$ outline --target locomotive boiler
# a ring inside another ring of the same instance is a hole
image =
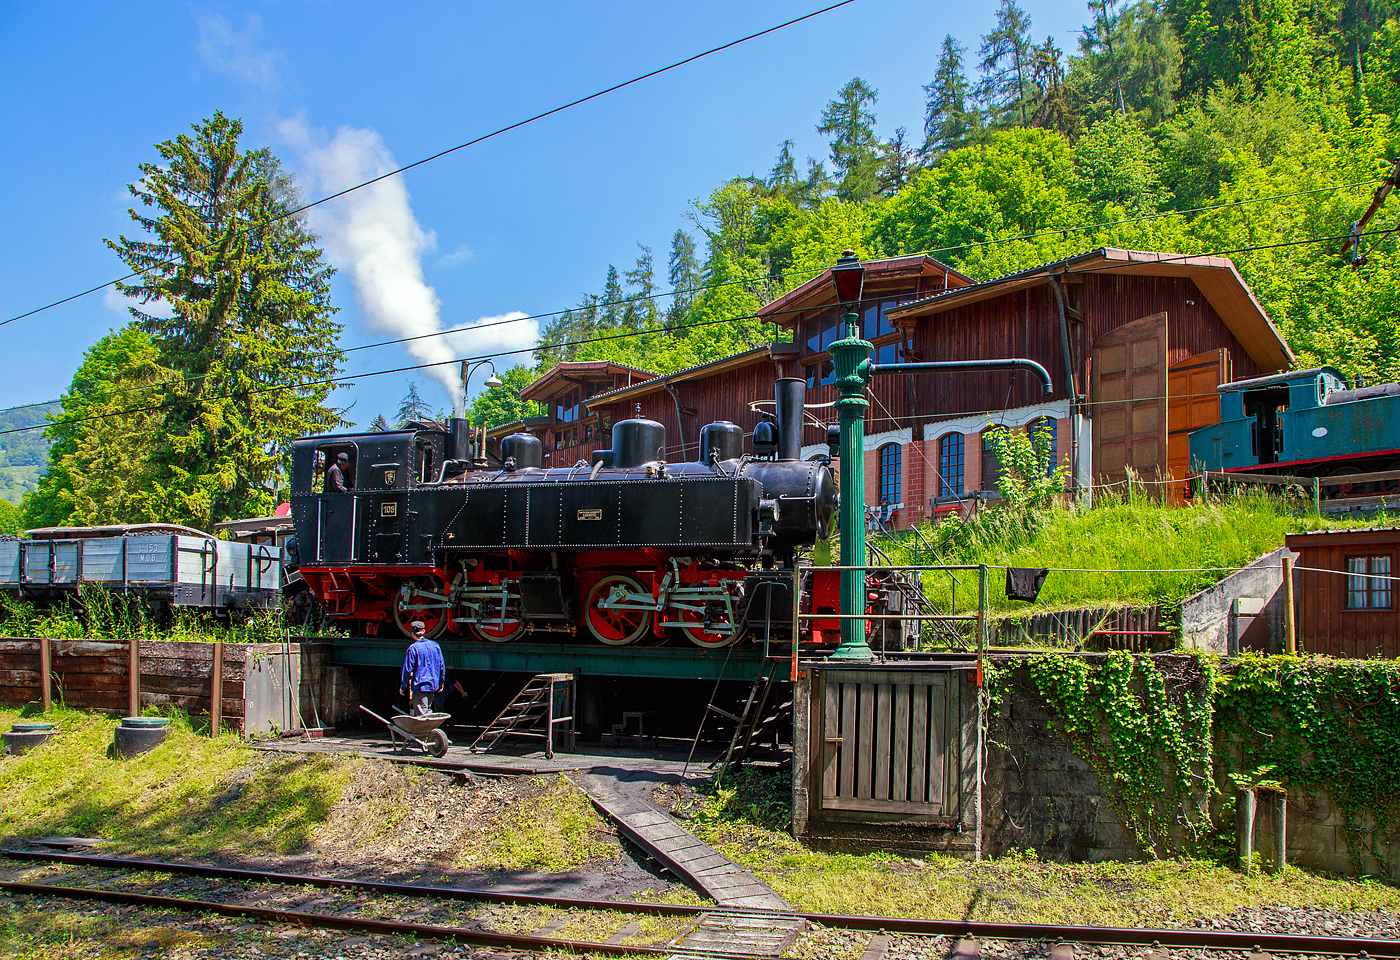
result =
[[[612,426],[612,449],[593,453],[592,461],[546,467],[539,438],[519,433],[503,438],[498,455],[489,456],[463,421],[398,431],[310,437],[293,446],[293,509],[300,574],[334,620],[371,635],[421,619],[430,636],[451,635],[502,643],[539,630],[584,635],[617,647],[649,637],[683,637],[702,647],[723,647],[760,624],[792,627],[791,570],[805,549],[828,534],[837,502],[836,483],[826,457],[804,462],[800,456],[806,382],[786,377],[775,383],[775,417],[756,425],[751,454],[745,454],[743,429],[725,420],[701,429],[695,462],[668,462],[666,427],[639,414]],[[327,491],[323,475],[344,453],[347,491]]]

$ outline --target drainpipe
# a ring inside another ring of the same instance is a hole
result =
[[[1052,267],[1047,271],[1050,286],[1055,296],[1058,310],[1058,319],[1066,370],[1070,404],[1071,460],[1070,471],[1072,486],[1077,487],[1078,481],[1080,420],[1082,413],[1077,408],[1078,393],[1068,330],[1064,293],[1056,278]]]
[[[688,462],[688,455],[687,444],[685,439],[683,417],[681,404],[678,394],[669,380],[663,380],[663,389],[670,395],[674,402],[677,417],[678,433],[680,441],[682,462]]]

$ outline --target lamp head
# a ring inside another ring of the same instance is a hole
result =
[[[503,386],[503,382],[493,373],[484,382],[484,386],[488,388],[494,388]]]
[[[839,302],[844,305],[858,303],[861,298],[865,269],[863,265],[856,257],[854,251],[849,249],[844,251],[842,256],[833,267],[831,271]]]

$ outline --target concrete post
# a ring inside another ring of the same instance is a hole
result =
[[[1239,789],[1236,795],[1236,823],[1237,865],[1242,872],[1247,873],[1252,871],[1254,844],[1254,828],[1256,809],[1256,795],[1254,789]]]
[[[1263,821],[1263,831],[1259,838],[1258,846],[1266,870],[1270,873],[1281,873],[1286,864],[1287,846],[1287,791],[1276,788],[1257,788],[1258,813]]]
[[[1285,553],[1282,559],[1282,570],[1283,608],[1285,648],[1288,654],[1297,654],[1293,576],[1293,558]]]

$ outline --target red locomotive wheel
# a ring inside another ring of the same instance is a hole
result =
[[[408,625],[416,620],[424,622],[427,638],[436,638],[444,632],[451,620],[449,610],[440,597],[446,596],[447,588],[439,577],[430,576],[402,581],[393,601],[393,612],[395,623],[404,637],[410,636]]]
[[[614,646],[621,646],[635,642],[646,633],[651,616],[650,612],[643,610],[618,610],[601,607],[619,586],[631,594],[646,595],[650,594],[636,578],[619,573],[601,578],[589,592],[585,606],[585,621],[591,633],[602,643]]]
[[[515,639],[525,631],[525,624],[519,613],[508,606],[502,616],[487,616],[469,624],[469,628],[472,634],[483,641],[498,643],[504,643]]]
[[[691,610],[677,610],[677,620],[686,623],[680,629],[690,641],[703,648],[711,649],[722,648],[734,642],[735,637],[733,631],[716,632],[706,629],[706,625],[700,614]],[[728,628],[729,618],[722,616],[718,618],[712,617],[709,622],[710,625],[721,624]]]

